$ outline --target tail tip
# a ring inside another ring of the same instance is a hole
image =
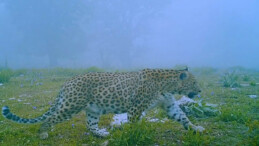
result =
[[[3,106],[2,109],[2,113],[3,115],[7,115],[10,111],[8,106]]]

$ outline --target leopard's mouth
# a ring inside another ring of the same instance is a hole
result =
[[[189,92],[187,96],[190,98],[194,98],[195,94],[196,95],[198,94],[194,92],[190,92],[190,94]]]

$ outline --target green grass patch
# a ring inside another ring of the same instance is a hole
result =
[[[155,129],[150,122],[148,122],[144,119],[134,124],[126,124],[122,126],[121,130],[117,130],[112,133],[112,136],[110,140],[110,145],[116,146],[120,146],[124,145],[124,146],[143,145],[150,145],[154,143],[155,141]]]
[[[9,81],[13,75],[13,71],[10,69],[1,69],[0,72],[0,83],[4,83],[9,82]]]

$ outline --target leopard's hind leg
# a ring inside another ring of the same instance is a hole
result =
[[[80,107],[76,107],[72,105],[73,106],[66,107],[64,108],[58,107],[58,109],[53,110],[53,111],[48,118],[45,119],[39,130],[40,137],[41,139],[45,139],[48,138],[48,130],[53,126],[64,121],[72,118],[73,116],[74,115],[80,112],[83,109]]]
[[[109,132],[106,131],[106,129],[99,129],[99,126],[98,125],[100,117],[102,113],[102,109],[101,111],[95,104],[90,105],[85,111],[86,113],[87,126],[90,131],[95,135],[97,136],[104,137],[109,135]]]

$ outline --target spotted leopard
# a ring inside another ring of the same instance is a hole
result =
[[[106,136],[110,133],[103,129],[99,129],[98,124],[100,116],[107,113],[127,113],[129,121],[133,122],[138,120],[143,112],[160,104],[167,112],[169,118],[175,119],[181,123],[182,123],[185,128],[191,128],[200,131],[204,130],[198,126],[193,125],[179,108],[175,106],[174,101],[166,95],[168,93],[172,94],[177,93],[185,95],[191,98],[200,92],[200,89],[197,82],[192,74],[186,69],[182,70],[164,69],[145,69],[136,72],[114,73],[103,72],[91,73],[85,73],[87,74],[77,76],[64,83],[54,103],[47,112],[37,118],[31,119],[22,118],[11,113],[8,107],[4,106],[2,109],[2,115],[6,118],[19,123],[26,123],[28,124],[42,122],[42,124],[39,131],[41,139],[45,139],[49,136],[47,132],[51,126],[71,118],[76,114],[83,110],[86,114],[87,126],[92,133],[98,136]]]

